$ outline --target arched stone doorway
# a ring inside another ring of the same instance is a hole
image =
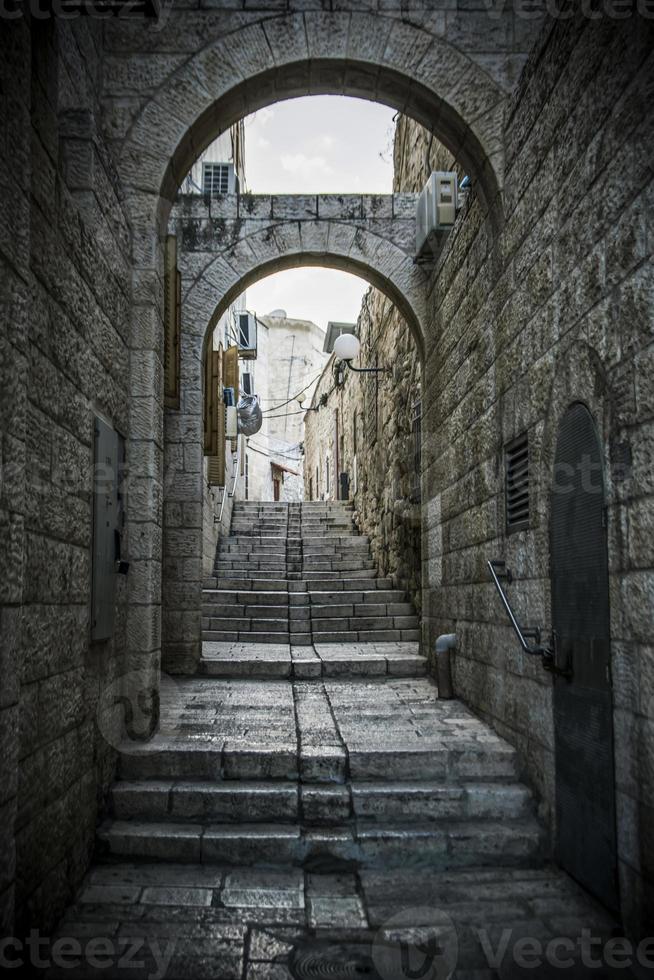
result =
[[[284,217],[281,202],[286,201],[290,210],[295,203],[293,198],[273,198],[279,218],[275,221],[244,221],[233,228],[223,225],[219,236],[211,236],[211,210],[217,203],[194,199],[177,203],[168,229],[176,234],[178,264],[181,276],[182,310],[181,322],[182,372],[185,393],[180,410],[166,411],[163,565],[164,633],[162,638],[163,668],[171,672],[194,672],[201,653],[203,477],[194,462],[186,472],[178,466],[185,456],[184,446],[201,446],[203,427],[203,365],[208,337],[233,298],[257,281],[272,273],[305,265],[317,265],[355,273],[386,293],[407,320],[420,353],[423,349],[426,326],[425,310],[426,276],[412,261],[405,228],[414,220],[398,217],[399,230],[391,231],[392,220],[337,217],[318,219],[309,214],[303,219]],[[325,210],[348,209],[342,198],[334,198],[331,209],[325,202]],[[377,208],[392,210],[392,201],[375,197]],[[180,540],[184,541],[184,562],[177,560]],[[413,199],[406,213],[413,215]]]
[[[105,67],[103,102],[105,126],[117,151],[118,169],[125,192],[125,206],[132,230],[133,294],[131,341],[132,424],[128,449],[129,458],[140,462],[132,482],[129,528],[140,549],[131,573],[130,645],[132,658],[159,671],[161,639],[161,538],[163,483],[162,313],[162,244],[175,192],[192,161],[217,134],[248,113],[281,100],[309,94],[344,94],[386,103],[426,125],[472,175],[492,227],[501,226],[504,161],[503,124],[507,97],[515,73],[524,62],[540,22],[522,23],[520,51],[512,39],[514,12],[502,14],[490,46],[497,49],[491,58],[479,52],[477,20],[465,17],[466,29],[428,18],[420,25],[407,22],[400,5],[382,13],[340,11],[262,16],[261,12],[213,13],[173,9],[166,26],[146,35],[127,24],[108,25],[108,45],[115,53]],[[148,75],[148,84],[135,86],[138,97],[126,105],[130,74]],[[382,255],[369,265],[391,280]],[[337,249],[331,261],[342,261]]]

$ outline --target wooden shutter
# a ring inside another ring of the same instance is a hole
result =
[[[210,455],[208,459],[208,484],[216,486],[225,486],[225,479],[226,457],[225,450],[226,446],[225,433],[225,406],[221,399],[217,407],[217,426],[218,430],[216,442],[217,448],[215,455]]]
[[[218,417],[219,408],[222,404],[223,376],[223,353],[222,346],[217,350],[207,350],[205,358],[205,389],[204,426],[204,451],[206,455],[216,455],[218,451],[219,434],[224,433],[224,426],[220,428]]]
[[[235,345],[228,348],[224,354],[224,375],[223,382],[225,387],[232,387],[234,390],[235,402],[237,402],[239,397],[239,384],[238,361],[239,356],[238,347]]]
[[[177,268],[177,251],[176,236],[168,235],[165,242],[164,255],[164,406],[170,408],[179,409],[180,403],[181,304],[181,275]]]
[[[235,405],[238,403],[239,395],[239,371],[238,367],[239,355],[238,347],[235,345],[229,347],[224,354],[224,373],[223,382],[225,388],[232,387],[234,390]],[[232,451],[236,451],[236,439],[230,439]]]

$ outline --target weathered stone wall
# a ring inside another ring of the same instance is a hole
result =
[[[381,572],[407,589],[418,609],[421,605],[420,522],[420,502],[415,492],[412,423],[416,404],[420,401],[420,365],[413,338],[405,322],[390,301],[379,291],[371,289],[366,295],[358,321],[358,334],[362,343],[361,364],[367,366],[378,363],[392,367],[392,375],[366,376],[347,371],[341,388],[334,385],[334,359],[327,365],[312,399],[315,408],[324,394],[328,396],[327,404],[305,415],[305,496],[320,499],[338,499],[340,492],[339,473],[347,473],[350,481],[349,494],[355,505],[355,520],[363,533],[370,537],[373,555]],[[329,470],[329,489],[326,484],[327,466]]]
[[[506,184],[503,228],[497,234],[473,199],[456,225],[431,285],[432,328],[425,365],[423,464],[425,610],[431,645],[438,633],[456,631],[459,639],[454,672],[456,691],[522,751],[529,775],[542,794],[545,814],[552,820],[555,792],[552,683],[536,659],[522,656],[487,575],[486,559],[504,557],[517,579],[510,591],[522,623],[550,623],[549,500],[556,431],[568,404],[578,399],[590,406],[601,436],[607,482],[612,648],[621,900],[624,917],[632,932],[642,932],[654,916],[654,848],[650,829],[654,824],[654,708],[651,697],[654,538],[652,534],[654,415],[652,396],[652,325],[654,318],[652,119],[653,22],[640,18],[591,20],[580,16],[551,22],[516,91],[506,122]],[[529,431],[532,521],[528,530],[506,536],[503,447],[523,431]]]
[[[125,579],[118,583],[114,640],[90,645],[93,415],[99,412],[127,436],[129,361],[126,336],[129,320],[128,228],[117,190],[117,180],[99,130],[100,22],[87,17],[71,22],[22,18],[3,22],[0,34],[2,106],[0,275],[3,315],[0,330],[0,549],[4,558],[0,592],[0,716],[2,772],[0,780],[0,920],[5,931],[51,927],[81,879],[92,847],[99,800],[112,774],[119,723],[112,705],[127,666],[124,655],[126,631]]]
[[[334,413],[338,413],[340,471],[349,473],[350,495],[355,503],[355,518],[363,532],[370,537],[372,550],[381,572],[407,589],[417,609],[421,609],[421,520],[419,467],[415,455],[414,420],[421,402],[421,364],[415,341],[403,317],[383,292],[371,287],[364,299],[356,328],[362,345],[361,365],[381,364],[392,368],[392,376],[368,377],[347,372],[343,389],[334,389],[332,367],[325,372],[311,404],[316,405],[321,395],[329,393],[329,403],[318,412],[308,412],[305,422],[305,493],[313,492],[335,500],[340,488],[334,475]],[[453,169],[454,158],[426,129],[404,116],[398,118],[394,139],[394,191],[419,193],[431,171]],[[328,495],[325,488],[325,458],[330,458],[331,483]],[[316,481],[316,466],[321,476]]]

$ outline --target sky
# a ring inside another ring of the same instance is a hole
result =
[[[394,110],[375,103],[337,96],[316,96],[282,102],[262,109],[245,120],[245,168],[247,189],[253,193],[391,193],[393,180],[392,145]],[[329,320],[352,322],[356,320],[368,283],[356,276],[332,269],[305,267],[269,276],[250,287],[247,292],[247,307],[260,315],[283,308],[290,317],[311,320],[325,329]]]

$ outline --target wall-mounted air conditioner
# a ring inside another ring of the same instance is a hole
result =
[[[257,321],[255,315],[246,311],[238,311],[236,314],[236,331],[237,335],[236,340],[239,351],[239,358],[244,359],[256,359],[257,355]]]
[[[452,227],[456,219],[457,205],[457,174],[453,172],[434,172],[430,176],[418,199],[416,215],[416,254],[422,256],[433,254],[440,247],[439,238]]]

